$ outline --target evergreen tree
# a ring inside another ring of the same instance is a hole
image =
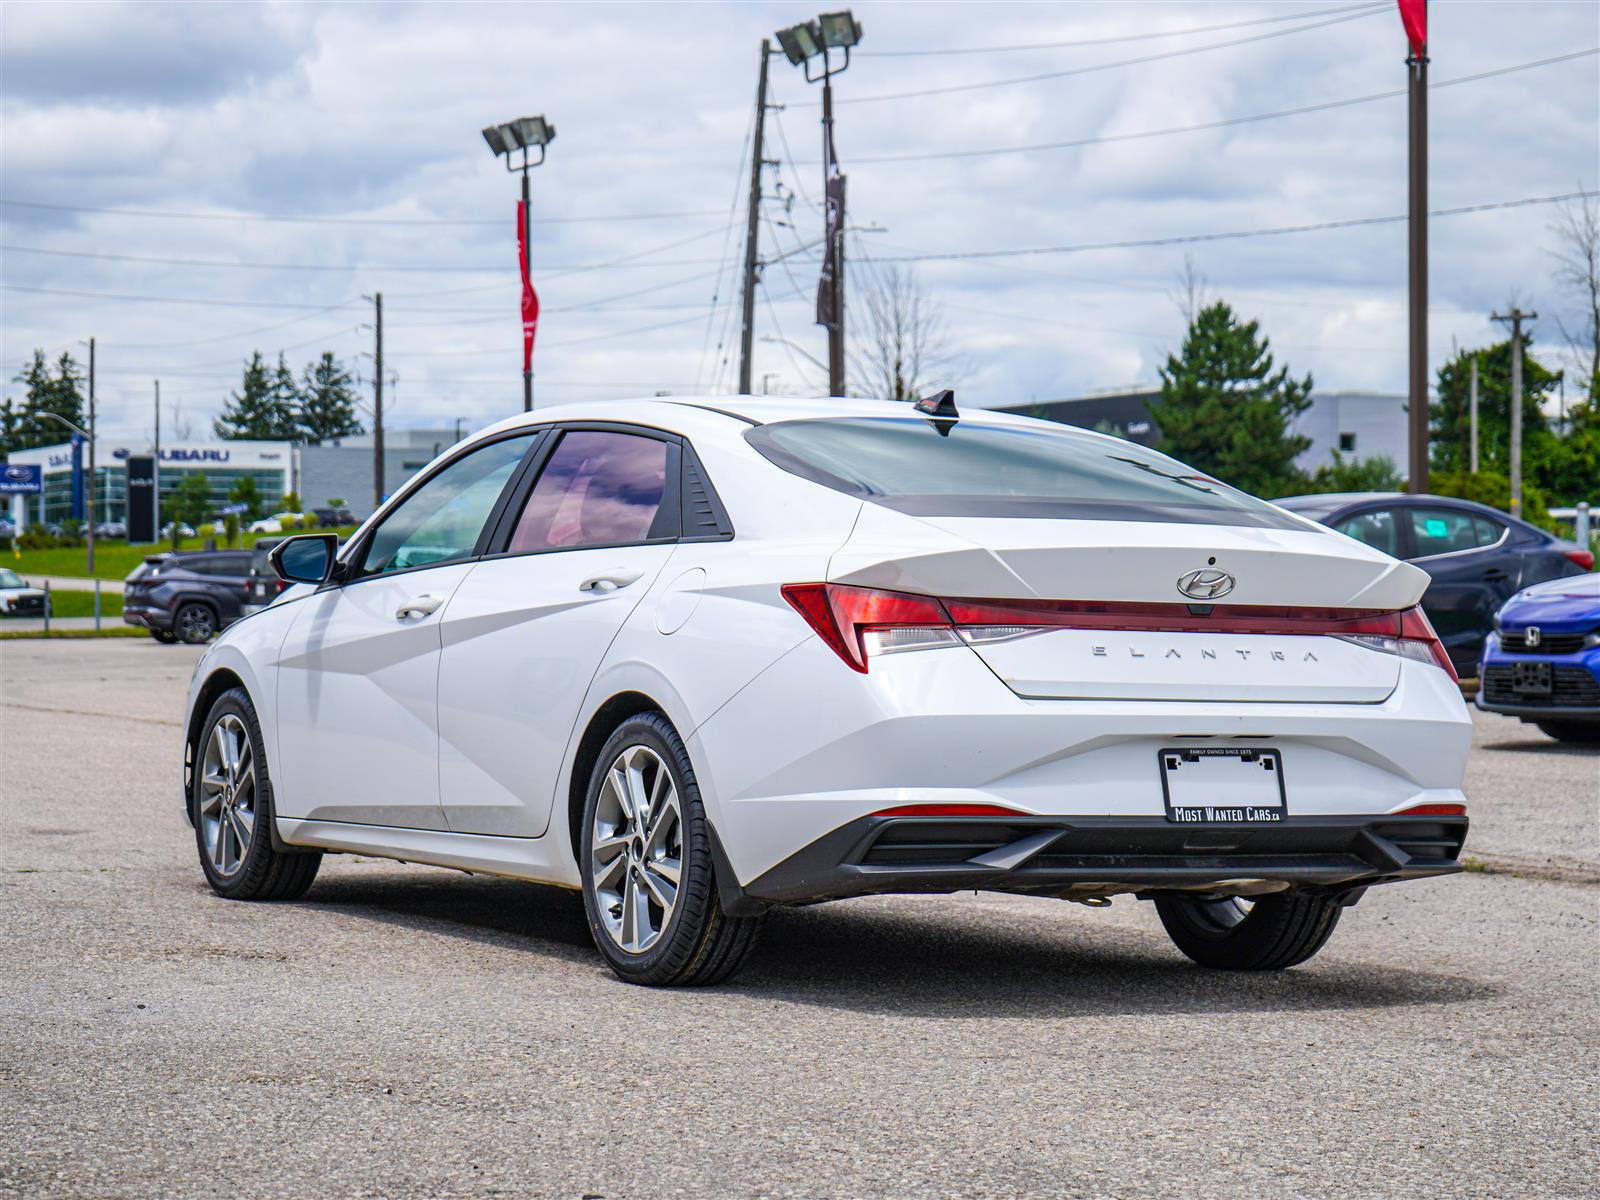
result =
[[[43,351],[35,349],[31,363],[14,378],[25,386],[25,395],[20,405],[8,400],[4,409],[0,411],[0,434],[6,451],[56,444],[69,440],[72,431],[59,422],[47,419],[44,414],[52,413],[81,427],[86,426],[85,401],[81,385],[84,379],[75,360],[67,352],[60,355],[53,373]]]
[[[288,374],[281,360],[278,374],[270,374],[259,352],[254,352],[244,368],[241,390],[232,394],[213,426],[217,437],[227,440],[290,440],[296,436],[293,400],[286,403],[282,393],[281,377]],[[291,390],[293,386],[292,376],[288,376]]]
[[[301,435],[308,445],[316,445],[326,440],[359,434],[365,431],[356,416],[353,379],[331,352],[324,352],[319,360],[305,367],[300,393],[299,424]]]
[[[292,440],[299,440],[299,411],[302,399],[295,376],[287,364],[285,355],[281,351],[272,381],[272,397],[275,411],[288,415],[284,430],[279,436]]]
[[[1240,322],[1229,305],[1220,301],[1204,306],[1192,319],[1179,355],[1169,357],[1161,372],[1161,398],[1149,408],[1162,433],[1160,449],[1237,488],[1266,497],[1288,494],[1304,484],[1304,475],[1294,466],[1294,459],[1310,445],[1310,438],[1289,434],[1291,423],[1310,407],[1311,375],[1292,380],[1286,366],[1275,370],[1268,339],[1259,334],[1259,322]]]

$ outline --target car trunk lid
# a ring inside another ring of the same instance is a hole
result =
[[[1305,529],[1126,521],[913,516],[868,502],[850,540],[832,560],[829,582],[949,598],[974,597],[1051,607],[1050,602],[1067,602],[1044,629],[1011,622],[1005,604],[987,612],[979,604],[951,610],[972,650],[1017,694],[1032,698],[1319,702],[1378,702],[1399,682],[1400,658],[1344,638],[1301,629],[1329,628],[1340,616],[1407,609],[1416,603],[1428,579],[1425,573],[1341,536],[1308,524]]]

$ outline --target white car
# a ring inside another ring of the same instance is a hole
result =
[[[1422,571],[1124,440],[1009,414],[957,410],[948,394],[920,404],[713,397],[572,405],[506,419],[442,454],[368,520],[335,558],[332,534],[287,538],[271,552],[276,570],[297,584],[277,603],[227,628],[200,660],[188,698],[184,789],[206,879],[221,896],[270,900],[303,894],[327,851],[373,855],[582,889],[596,946],[623,979],[650,984],[715,983],[740,966],[766,908],[874,893],[997,890],[1104,905],[1123,893],[1153,900],[1178,948],[1208,967],[1275,970],[1308,959],[1369,885],[1455,872],[1467,825],[1462,780],[1471,723],[1447,658],[1417,604],[1429,579]]]

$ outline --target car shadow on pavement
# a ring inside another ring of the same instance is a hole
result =
[[[1484,750],[1517,753],[1536,753],[1566,756],[1595,757],[1600,756],[1600,744],[1561,743],[1540,734],[1521,741],[1503,741],[1484,743],[1479,747]]]
[[[573,961],[593,960],[598,964],[579,892],[566,889],[492,878],[465,878],[456,874],[432,870],[402,877],[319,879],[298,905],[309,908],[327,908],[345,915],[471,940],[489,946],[522,951],[530,949]]]
[[[1051,912],[1032,929],[1013,926],[1026,907],[1006,912],[925,897],[783,909],[770,913],[754,956],[739,975],[716,991],[840,1010],[934,1017],[1014,1017],[1266,1012],[1403,1007],[1488,998],[1500,989],[1476,980],[1341,957],[1336,944],[1311,964],[1280,974],[1242,974],[1205,971],[1192,965],[1164,940],[1124,925],[1098,925],[1092,910],[1063,925]],[[435,877],[320,879],[300,905],[592,966],[596,973],[609,976],[591,941],[581,899],[576,892],[540,885],[439,874]]]
[[[1034,929],[1014,929],[1000,913],[984,913],[981,923],[952,909],[942,914],[934,907],[904,913],[843,904],[773,913],[764,932],[764,947],[731,986],[738,990],[829,1008],[937,1017],[1068,1016],[1273,1012],[1402,1007],[1487,998],[1500,990],[1477,980],[1340,957],[1337,931],[1325,956],[1294,970],[1275,973],[1233,973],[1204,970],[1187,961],[1166,939],[1123,926],[1096,925],[1092,910],[1067,927],[1047,917]]]

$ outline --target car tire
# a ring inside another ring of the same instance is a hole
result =
[[[1160,919],[1178,949],[1197,964],[1215,969],[1257,971],[1286,969],[1308,960],[1326,944],[1343,910],[1337,899],[1279,892],[1247,901],[1232,897],[1209,899],[1182,897],[1157,897],[1155,903]]]
[[[731,917],[723,910],[716,881],[709,826],[687,751],[672,724],[658,713],[644,713],[625,720],[603,745],[587,785],[578,856],[585,908],[594,942],[613,971],[626,982],[655,986],[705,986],[725,981],[742,965],[753,948],[761,917]]]
[[[217,633],[219,624],[216,613],[209,605],[200,603],[187,603],[179,607],[174,617],[173,628],[175,636],[186,644],[203,644],[211,640]]]
[[[212,890],[224,898],[240,900],[293,900],[303,895],[315,879],[322,857],[321,853],[275,850],[271,833],[273,811],[271,782],[262,748],[263,740],[254,706],[244,688],[234,688],[221,695],[212,706],[195,747],[190,786],[190,807],[202,869]]]
[[[1600,723],[1591,724],[1578,722],[1556,721],[1541,721],[1537,723],[1540,730],[1556,740],[1564,742],[1593,744],[1600,743]]]

